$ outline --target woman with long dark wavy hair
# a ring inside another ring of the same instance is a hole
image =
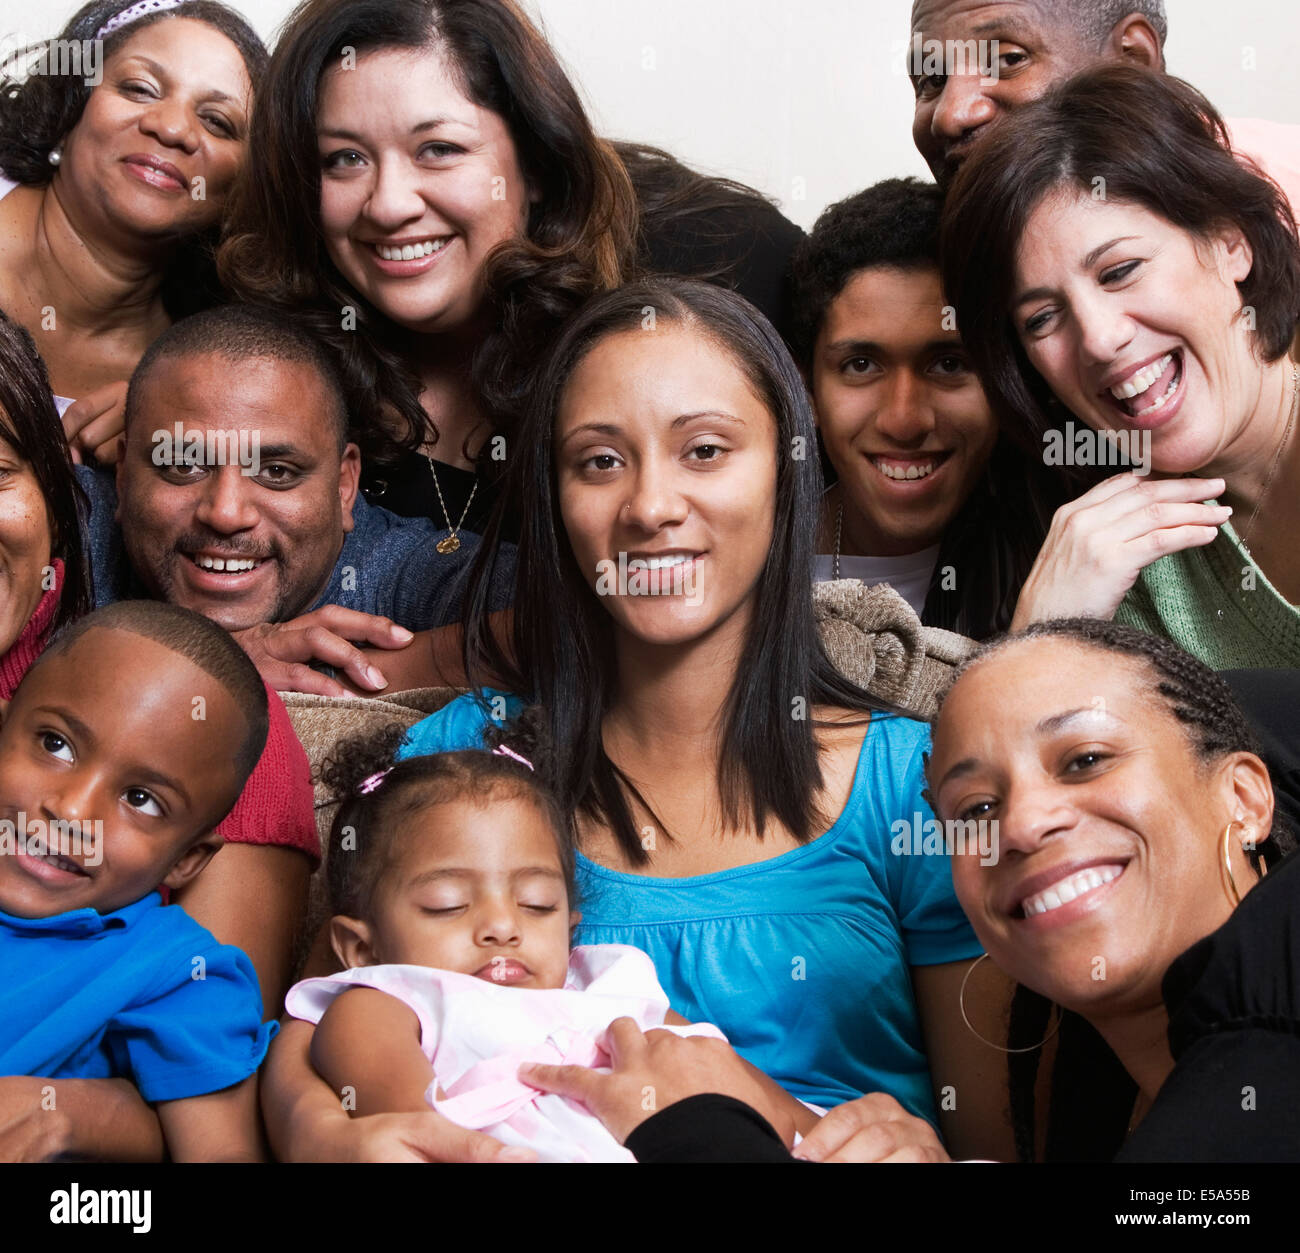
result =
[[[822,1107],[853,1105],[867,1092],[882,1125],[881,1153],[921,1139],[937,1146],[932,1124],[940,1121],[958,1153],[996,1154],[1001,1118],[997,1078],[960,1030],[956,996],[963,961],[978,951],[953,898],[941,842],[928,855],[899,833],[924,827],[927,810],[919,792],[927,728],[882,706],[834,670],[813,621],[811,566],[821,476],[815,459],[796,454],[813,443],[812,411],[796,366],[770,323],[736,294],[699,281],[660,278],[599,297],[567,326],[540,376],[508,470],[506,492],[521,503],[518,597],[510,641],[503,645],[489,618],[485,589],[499,560],[503,509],[496,511],[467,593],[467,670],[476,684],[498,675],[511,692],[482,690],[458,699],[411,731],[404,755],[483,745],[485,732],[526,757],[541,743],[537,764],[574,820],[582,914],[577,943],[629,943],[649,953],[677,1012],[717,1023],[743,1056],[801,1099]],[[390,1153],[396,1126],[333,1117],[339,1103],[310,1071],[303,1024],[287,1026],[268,1078],[267,1116],[280,1151],[289,1154]],[[952,1082],[968,1094],[959,1113],[940,1109],[936,1094]]]
[[[0,602],[0,699],[9,699],[25,671],[58,628],[89,611],[91,586],[79,515],[80,494],[50,391],[47,372],[28,331],[0,312],[0,482],[0,549],[3,553],[3,598]]]
[[[172,321],[220,299],[213,256],[220,216],[244,155],[252,93],[267,59],[263,44],[242,17],[214,0],[127,4],[120,0],[93,0],[74,15],[54,40],[17,52],[4,66],[0,94],[0,307],[32,333],[45,360],[74,453],[115,460],[128,378],[145,349]]]
[[[430,517],[447,531],[442,541],[453,550],[459,529],[483,530],[530,377],[560,323],[589,297],[624,283],[638,265],[678,267],[743,285],[777,303],[784,260],[800,232],[759,196],[738,185],[702,178],[658,150],[609,143],[597,135],[569,78],[543,35],[511,0],[305,0],[283,27],[255,113],[250,164],[238,190],[220,260],[222,276],[237,294],[301,318],[336,351],[346,382],[356,438],[367,461],[362,487],[372,502],[399,513]]]

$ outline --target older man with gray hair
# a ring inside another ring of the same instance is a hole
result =
[[[1037,98],[1064,79],[1100,61],[1116,59],[1164,72],[1168,21],[1163,0],[914,0],[908,70],[916,96],[912,137],[940,184],[947,182],[974,145],[1006,113]],[[1281,186],[1293,206],[1300,208],[1300,127],[1252,119],[1229,121],[1235,152],[1250,158]]]

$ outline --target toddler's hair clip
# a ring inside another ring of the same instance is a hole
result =
[[[503,744],[496,747],[493,751],[493,755],[500,755],[511,759],[523,765],[531,771],[535,771],[532,763],[522,756],[507,746]]]
[[[357,789],[357,795],[367,795],[375,791],[392,768],[392,766],[369,776],[360,783]]]

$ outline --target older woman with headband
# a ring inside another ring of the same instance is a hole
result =
[[[1023,1157],[1037,1158],[1032,1094],[1040,1043],[1056,1034],[1053,1097],[1075,1097],[1075,1127],[1061,1127],[1056,1099],[1046,1126],[1050,1156],[1078,1158],[1084,1132],[1090,1151],[1129,1160],[1300,1161],[1294,1118],[1300,1093],[1300,866],[1291,833],[1275,821],[1272,787],[1244,718],[1220,678],[1169,641],[1118,624],[1076,620],[1038,624],[986,647],[963,667],[937,715],[928,774],[931,799],[940,819],[990,822],[997,828],[999,857],[991,864],[957,850],[952,867],[957,894],[993,964],[1067,1013],[1026,1029],[1013,1013],[1011,1036],[986,1042],[1031,1069],[1012,1089]],[[1080,1029],[1097,1032],[1128,1076],[1109,1090],[1080,1044]]]
[[[945,287],[955,304],[964,339],[1001,418],[1026,445],[1089,490],[1059,510],[1018,605],[1014,625],[1063,616],[1116,617],[1174,640],[1215,668],[1300,666],[1300,550],[1290,538],[1300,520],[1299,370],[1287,356],[1300,314],[1300,247],[1290,209],[1278,188],[1230,153],[1221,119],[1205,99],[1181,81],[1122,66],[1109,66],[1079,75],[1006,119],[961,169],[948,195],[942,234]],[[1139,468],[1098,481],[1097,467],[1124,464],[1121,455]]]
[[[215,298],[217,291],[211,251],[215,229],[244,153],[252,93],[267,56],[261,42],[242,17],[213,0],[95,0],[78,11],[57,38],[35,50],[45,59],[28,72],[34,49],[20,53],[0,88],[0,307],[32,333],[46,362],[73,452],[115,459],[127,381],[144,350],[171,321]],[[58,59],[68,47],[97,50],[70,65]]]

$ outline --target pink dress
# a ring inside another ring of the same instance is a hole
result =
[[[516,1070],[524,1061],[608,1068],[609,1056],[603,1046],[609,1024],[619,1017],[632,1017],[642,1029],[662,1027],[669,1005],[647,954],[625,945],[579,946],[572,951],[564,988],[543,990],[503,987],[473,976],[408,965],[360,967],[332,976],[301,981],[288,992],[285,1009],[293,1016],[316,1024],[336,995],[353,986],[369,986],[390,994],[414,1010],[420,1024],[422,1049],[437,1077],[425,1095],[431,1106],[458,1125],[481,1130],[506,1144],[533,1148],[544,1162],[629,1162],[634,1160],[585,1106],[557,1095],[540,1092],[516,1079]],[[698,1024],[663,1028],[679,1034],[726,1039],[715,1026]],[[447,1099],[435,1098],[439,1086]]]

